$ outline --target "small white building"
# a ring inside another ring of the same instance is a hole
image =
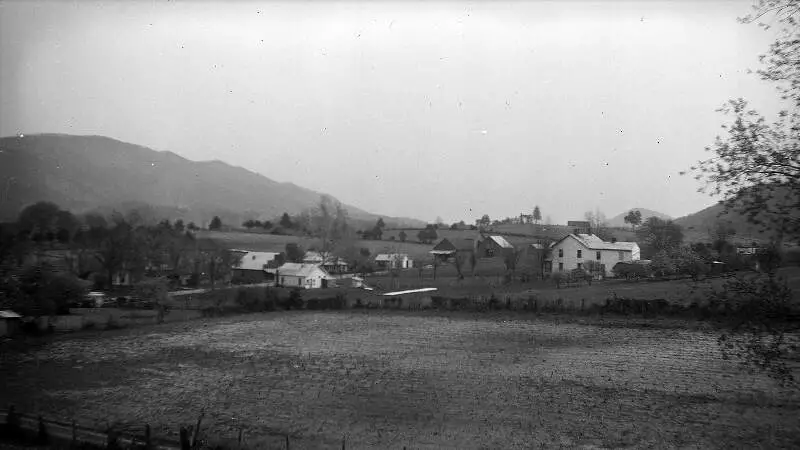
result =
[[[296,287],[306,289],[326,288],[330,282],[334,280],[327,271],[318,265],[314,264],[286,263],[279,267],[276,271],[277,282],[283,287]]]
[[[569,234],[551,246],[549,259],[552,263],[551,268],[552,272],[562,272],[582,268],[587,261],[595,261],[604,266],[604,272],[606,276],[613,276],[613,266],[620,262],[636,261],[640,259],[640,248],[636,242],[607,242],[592,234]]]
[[[413,267],[413,260],[406,254],[393,253],[389,254],[378,254],[375,259],[375,262],[378,267],[382,269],[407,269]]]

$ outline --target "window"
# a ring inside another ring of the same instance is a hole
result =
[[[577,267],[578,269],[582,269],[582,263],[577,263]]]
[[[619,260],[624,260],[624,253],[623,251],[619,251],[618,254]]]
[[[563,271],[563,263],[559,263],[558,268],[559,271]]]
[[[563,257],[563,249],[559,249],[558,256],[558,257],[562,258],[560,257]]]
[[[598,251],[596,253],[596,258],[598,261],[601,260],[601,253],[602,252]]]
[[[582,258],[582,250],[578,249],[580,250],[577,250],[577,258]]]

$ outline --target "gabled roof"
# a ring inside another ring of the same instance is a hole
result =
[[[607,242],[592,234],[570,234],[553,244],[554,246],[557,244],[570,237],[575,239],[590,250],[601,250],[624,251],[631,251],[639,245],[634,242]]]
[[[487,238],[495,242],[499,247],[504,248],[514,248],[513,245],[508,242],[504,237],[495,235],[494,236],[490,236]]]
[[[6,319],[21,318],[22,316],[13,311],[9,310],[0,310],[0,319]]]
[[[435,245],[431,253],[436,252],[444,252],[467,251],[473,251],[475,247],[475,240],[466,238],[443,238],[439,243]]]
[[[329,274],[322,268],[315,264],[286,263],[276,269],[280,276],[290,276],[307,277],[312,276],[315,272],[320,271],[325,278],[329,277]]]
[[[249,270],[264,270],[266,265],[270,262],[274,260],[279,253],[271,252],[247,252],[243,254],[239,264],[234,267],[238,269]]]

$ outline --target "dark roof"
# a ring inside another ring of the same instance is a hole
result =
[[[433,250],[442,250],[465,251],[470,251],[474,250],[475,246],[475,239],[455,238],[443,238],[439,243],[434,246]]]

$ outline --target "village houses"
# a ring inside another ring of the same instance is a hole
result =
[[[618,242],[614,240],[607,242],[592,234],[569,234],[552,245],[550,251],[550,267],[552,272],[562,272],[577,269],[583,269],[587,261],[595,261],[602,265],[604,276],[613,276],[613,268],[617,263],[640,260],[640,247],[634,242]]]

